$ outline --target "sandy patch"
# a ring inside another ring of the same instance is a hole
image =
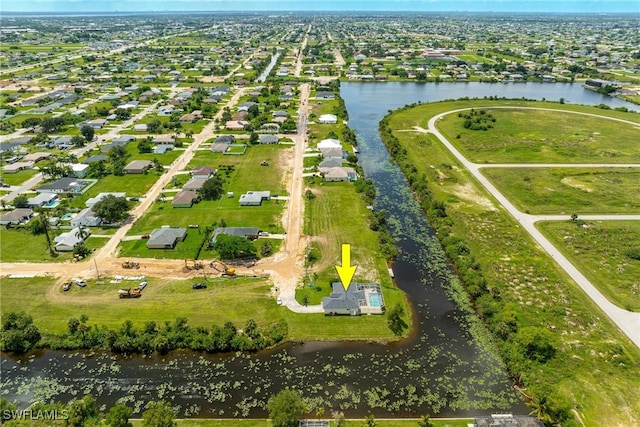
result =
[[[468,183],[463,186],[461,185],[452,186],[453,190],[458,197],[466,201],[485,208],[486,209],[492,211],[497,210],[491,200],[484,196],[479,193],[476,188],[469,183]]]
[[[579,189],[588,193],[592,192],[594,190],[582,183],[576,181],[574,178],[570,177],[566,177],[561,180],[562,184],[575,188]]]

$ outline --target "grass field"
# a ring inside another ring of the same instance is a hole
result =
[[[70,261],[73,257],[72,252],[58,252],[56,257],[52,257],[49,252],[46,245],[46,239],[44,234],[35,236],[25,229],[7,229],[1,226],[0,231],[0,262],[63,262]],[[91,249],[96,249],[102,246],[107,242],[108,238],[95,238],[91,237],[86,240],[86,246]],[[53,243],[53,238],[58,235],[67,230],[60,230],[59,232],[54,230],[50,235]],[[4,288],[2,294],[4,298]]]
[[[119,327],[124,320],[130,320],[137,326],[141,326],[147,321],[153,320],[159,323],[179,317],[187,317],[191,326],[202,326],[221,325],[228,319],[241,326],[251,317],[261,326],[275,323],[282,319],[286,319],[289,331],[288,338],[292,340],[334,340],[351,339],[374,340],[395,340],[394,336],[387,327],[386,316],[372,316],[326,317],[322,314],[296,314],[277,304],[270,292],[272,284],[268,279],[244,278],[214,279],[208,280],[201,278],[183,281],[172,281],[161,278],[147,278],[148,284],[140,299],[118,299],[117,289],[137,286],[137,281],[97,284],[94,280],[90,280],[85,288],[74,286],[66,293],[60,288],[53,290],[54,297],[50,297],[49,290],[55,283],[53,279],[40,277],[25,279],[2,278],[1,312],[13,311],[17,307],[31,315],[42,333],[60,333],[67,329],[67,319],[85,314],[89,315],[89,324],[103,324],[113,328]],[[194,291],[190,285],[207,280],[207,289]]]
[[[640,275],[640,261],[625,255],[626,251],[636,248],[640,250],[640,223],[633,221],[592,221],[586,222],[578,221],[576,225],[573,221],[559,222],[541,222],[537,225],[544,233],[582,273],[592,281],[605,295],[610,300],[619,306],[628,310],[640,311],[640,285],[637,279]]]
[[[33,169],[26,169],[28,170],[23,170],[13,174],[9,173],[4,173],[0,174],[4,183],[11,185],[21,185],[21,184],[37,174],[40,171]]]
[[[495,118],[495,122],[489,123],[494,127],[485,131],[464,129],[463,125],[465,120],[454,113],[443,118],[438,123],[438,127],[462,152],[469,160],[479,163],[640,163],[640,151],[637,150],[638,126],[607,119],[551,111],[512,109],[507,110],[486,108],[486,112]],[[636,114],[626,114],[626,118],[635,122],[640,120]],[[609,115],[603,110],[593,109],[592,114]],[[560,108],[564,105],[556,104],[549,108]]]
[[[226,180],[225,190],[236,192],[236,197],[247,191],[254,190],[269,190],[276,194],[283,195],[287,194],[283,179],[285,168],[284,160],[289,154],[292,149],[290,145],[274,145],[263,145],[249,146],[243,156],[225,155],[218,153],[213,153],[208,150],[198,150],[186,169],[207,165],[219,169],[218,175]],[[227,176],[222,168],[233,166],[234,170]],[[259,166],[264,159],[271,166]]]
[[[569,214],[575,212],[581,214],[612,213],[629,214],[640,211],[640,172],[640,168],[633,169],[593,168],[586,169],[580,168],[486,168],[481,171],[519,210],[533,214]]]
[[[407,150],[407,158],[431,184],[432,198],[446,202],[453,235],[462,237],[481,268],[492,293],[476,301],[477,309],[486,316],[512,312],[519,328],[534,326],[554,330],[558,345],[556,356],[545,363],[514,373],[522,378],[529,390],[540,390],[560,396],[577,410],[587,426],[616,425],[634,425],[640,412],[640,377],[634,374],[640,367],[640,351],[628,341],[575,284],[569,280],[512,219],[502,212],[454,158],[432,136],[409,132],[393,132]],[[416,125],[425,127],[427,121],[436,114],[458,108],[491,105],[488,99],[429,104],[397,112],[391,119],[391,129],[410,129]],[[501,147],[502,142],[494,144],[494,152],[487,149],[482,154],[495,161],[512,161]],[[539,138],[552,138],[556,125],[547,127],[548,134],[541,133]],[[561,106],[568,108],[601,113],[592,107]],[[512,342],[501,343],[503,354],[507,357]],[[498,101],[502,104],[515,105],[516,101]],[[545,106],[545,103],[526,103],[532,106]],[[447,175],[438,180],[439,170]],[[560,104],[546,104],[557,109]],[[604,110],[601,114],[616,114]],[[507,117],[498,120],[506,123]]]
[[[319,256],[316,262],[310,266],[314,287],[306,286],[296,291],[296,299],[301,303],[306,295],[309,304],[320,304],[323,297],[331,294],[331,282],[340,280],[334,266],[341,264],[341,244],[351,244],[351,265],[358,265],[353,282],[373,282],[382,284],[386,307],[390,308],[397,304],[402,305],[407,314],[408,308],[402,292],[394,287],[388,274],[386,260],[380,252],[376,233],[369,229],[367,217],[369,213],[363,201],[353,202],[359,198],[352,183],[326,183],[310,187],[317,197],[306,201],[304,233],[315,237],[313,245]],[[378,316],[361,316],[357,322],[369,323],[368,318],[373,318]],[[405,321],[410,324],[410,316],[406,316]]]
[[[122,176],[108,175],[99,179],[91,188],[81,195],[74,197],[69,204],[74,207],[85,208],[85,202],[89,199],[96,196],[100,193],[105,192],[125,192],[127,197],[141,197],[145,195],[148,190],[152,187],[159,177],[156,172],[153,171],[147,174],[125,175]]]

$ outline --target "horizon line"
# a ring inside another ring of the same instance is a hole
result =
[[[514,14],[555,15],[559,14],[580,15],[615,14],[640,15],[640,11],[582,11],[578,12],[574,11],[548,11],[546,12],[522,10],[490,10],[482,11],[461,9],[463,10],[396,10],[392,9],[384,10],[340,9],[274,9],[236,10],[182,10],[165,9],[161,10],[114,10],[92,11],[71,11],[49,10],[36,11],[20,10],[0,10],[0,16],[4,14],[57,14],[61,15],[96,14],[151,13],[179,13],[183,14],[192,13],[240,13],[244,14],[259,13],[270,13],[277,12],[288,13],[311,12],[315,13],[320,12],[349,13],[356,12],[368,14],[389,13],[435,13],[439,14],[448,13],[498,14]]]

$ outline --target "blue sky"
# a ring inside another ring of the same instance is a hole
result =
[[[1,0],[0,12],[92,12],[165,11],[269,11],[287,10],[332,11],[462,11],[479,12],[483,11],[504,12],[557,12],[580,13],[600,13],[605,12],[640,13],[640,0],[465,0],[352,0],[239,0],[85,0],[26,0],[17,2]]]

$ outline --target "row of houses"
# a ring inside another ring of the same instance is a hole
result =
[[[333,139],[325,139],[319,142],[317,147],[321,153],[324,159],[319,165],[318,168],[323,176],[325,181],[332,182],[344,182],[357,180],[358,176],[354,168],[343,166],[343,162],[347,156],[347,152],[343,149],[339,140]]]

